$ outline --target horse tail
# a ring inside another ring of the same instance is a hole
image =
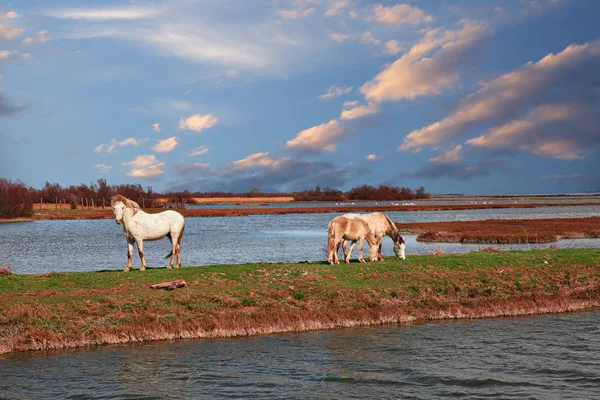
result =
[[[177,240],[177,246],[180,246],[181,240],[184,232],[185,226],[186,225],[184,225]],[[172,250],[171,250],[168,255],[165,256],[165,259],[170,258],[173,254]],[[172,237],[170,232],[165,236],[168,237],[171,242],[172,238]]]

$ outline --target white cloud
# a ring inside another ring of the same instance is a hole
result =
[[[157,144],[153,147],[153,150],[160,153],[170,152],[174,150],[175,148],[179,143],[177,139],[178,138],[174,136],[164,140],[159,140]]]
[[[355,106],[352,108],[344,108],[341,113],[340,119],[345,120],[352,120],[379,113],[379,107],[375,104],[368,104],[366,105]]]
[[[132,146],[136,147],[145,142],[149,139],[139,139],[132,137],[133,138],[128,138],[121,141],[118,141],[114,138],[110,141],[108,145],[102,144],[96,147],[93,151],[97,153],[100,153],[105,150],[108,154],[115,152],[119,148],[126,146]]]
[[[351,5],[351,4],[350,0],[331,0],[329,4],[329,6],[324,15],[328,17],[339,15],[342,11],[343,10]]]
[[[153,130],[157,132],[161,132],[161,128],[159,123],[156,123],[152,125]]]
[[[316,12],[316,8],[312,7],[310,8],[302,9],[280,10],[278,13],[281,18],[285,20],[302,19],[306,18],[312,15]]]
[[[193,157],[202,155],[208,152],[209,150],[209,148],[205,146],[201,146],[191,150],[189,154],[189,157]]]
[[[423,146],[433,146],[461,135],[465,135],[468,130],[487,121],[509,121],[514,113],[532,110],[530,103],[539,101],[541,92],[548,96],[565,96],[577,99],[597,82],[597,74],[593,71],[600,67],[600,41],[579,45],[570,45],[561,52],[556,54],[551,53],[536,62],[530,62],[519,68],[486,82],[482,82],[479,90],[463,99],[458,108],[451,114],[439,121],[411,132],[407,135],[399,149],[404,150],[417,149]],[[502,127],[503,130],[518,128],[514,125]],[[554,151],[552,146],[546,148],[545,153]],[[520,125],[529,123],[521,120]]]
[[[156,16],[160,14],[160,9],[153,7],[125,6],[119,7],[87,8],[74,8],[47,10],[44,14],[51,17],[63,19],[72,19],[98,21],[117,20],[133,20],[148,19]]]
[[[365,158],[367,161],[372,162],[377,160],[383,158],[382,156],[378,156],[374,154],[370,154],[365,157]]]
[[[384,68],[373,80],[364,84],[360,90],[369,102],[396,101],[404,99],[414,99],[421,96],[438,94],[450,87],[458,80],[460,69],[470,60],[469,53],[490,33],[489,26],[483,23],[470,21],[462,21],[462,28],[455,31],[430,30],[406,53],[393,63]]]
[[[296,150],[303,152],[333,152],[335,149],[337,144],[347,133],[341,123],[334,119],[329,122],[301,131],[295,138],[286,142],[286,148]]]
[[[432,17],[419,8],[406,4],[398,4],[388,7],[381,4],[377,4],[371,8],[367,20],[374,21],[384,24],[397,27],[404,25],[418,25],[427,22],[432,22]]]
[[[375,46],[379,46],[381,44],[380,40],[376,39],[370,31],[365,31],[361,36],[361,40],[360,38],[361,43],[366,44],[370,44]]]
[[[354,88],[353,86],[347,87],[340,87],[333,85],[328,88],[328,89],[327,93],[318,96],[319,99],[331,99],[348,93]]]
[[[28,37],[23,40],[22,43],[26,45],[38,44],[42,44],[47,42],[49,40],[48,31],[46,30],[42,30],[37,32],[37,34],[33,37]]]
[[[137,157],[131,161],[122,163],[123,166],[131,167],[130,171],[125,174],[130,177],[141,178],[151,178],[160,175],[164,173],[164,168],[166,164],[163,162],[158,162],[155,155],[142,155]]]
[[[96,164],[95,167],[99,172],[104,173],[108,173],[112,168],[112,166],[103,164]]]
[[[270,157],[270,153],[266,152],[261,152],[259,153],[255,153],[243,159],[236,161],[232,163],[232,168],[235,170],[243,170],[257,167],[268,168],[275,168],[280,161],[281,160],[275,160]]]
[[[435,163],[457,163],[463,160],[463,159],[460,153],[462,149],[462,145],[458,145],[452,149],[442,153],[435,157],[428,160]]]
[[[26,53],[21,53],[15,50],[10,51],[6,50],[0,50],[0,61],[24,61],[30,58],[30,54]]]
[[[195,114],[185,119],[181,118],[179,122],[179,129],[186,129],[191,130],[196,132],[200,132],[213,126],[219,123],[219,118],[211,114],[199,115],[201,114]]]

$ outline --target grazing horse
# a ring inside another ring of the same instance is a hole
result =
[[[366,240],[369,246],[369,258],[371,262],[377,260],[377,245],[375,237],[369,229],[368,225],[365,221],[358,219],[351,219],[340,216],[333,219],[328,226],[328,262],[331,264],[339,264],[337,252],[339,245],[347,240],[353,241],[348,255],[344,254],[346,263],[350,263],[350,256],[358,240],[359,243],[359,262],[365,262],[363,255],[363,239]]]
[[[361,219],[368,223],[369,228],[376,238],[378,245],[378,260],[383,260],[382,251],[382,242],[383,236],[388,236],[393,239],[394,247],[394,252],[397,258],[404,260],[405,258],[405,242],[403,237],[399,233],[397,228],[387,215],[379,212],[375,212],[370,214],[346,214],[342,216],[344,217],[352,219]],[[344,241],[342,245],[344,256],[346,255],[346,242]]]
[[[170,210],[155,214],[149,214],[142,211],[137,203],[120,195],[117,195],[111,199],[111,204],[113,208],[116,223],[119,224],[123,223],[123,228],[128,244],[128,260],[127,265],[124,270],[127,272],[131,269],[134,244],[137,243],[139,255],[141,260],[141,271],[145,270],[147,265],[144,255],[143,240],[157,240],[167,236],[171,242],[172,250],[165,258],[171,258],[167,268],[171,268],[174,263],[175,257],[177,257],[176,269],[181,266],[180,244],[185,225],[183,216],[176,211]]]

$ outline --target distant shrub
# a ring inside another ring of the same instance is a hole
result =
[[[5,219],[12,218],[28,217],[33,214],[33,210],[31,196],[31,190],[22,183],[20,182],[14,183],[9,180],[0,177],[0,217]]]

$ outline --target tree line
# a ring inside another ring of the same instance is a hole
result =
[[[244,193],[218,192],[194,192],[184,191],[160,193],[154,191],[151,186],[145,188],[139,184],[109,185],[105,179],[99,179],[95,182],[64,187],[57,183],[46,182],[41,189],[32,188],[19,181],[15,182],[0,177],[0,218],[12,218],[27,217],[33,215],[33,204],[64,206],[68,205],[71,209],[106,207],[110,206],[110,200],[115,194],[120,194],[137,202],[144,207],[161,207],[166,204],[179,205],[189,203],[192,198],[237,197],[246,197],[250,198],[291,196],[296,201],[337,201],[360,200],[387,201],[422,199],[432,197],[422,186],[415,190],[405,187],[397,187],[381,185],[377,187],[365,185],[351,189],[345,192],[333,188],[316,186],[315,189],[288,193],[262,193],[258,187]]]

